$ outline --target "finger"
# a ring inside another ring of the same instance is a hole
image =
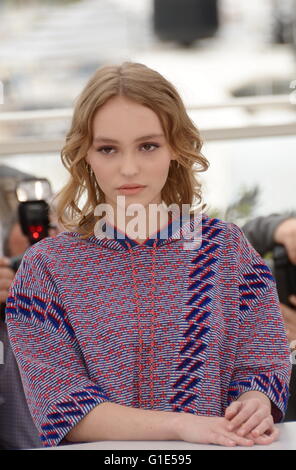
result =
[[[242,424],[236,431],[239,435],[244,436],[249,433],[255,429],[257,429],[258,425],[259,425],[264,422],[265,423],[262,427],[262,431],[257,434],[257,436],[264,433],[273,423],[272,417],[271,417],[269,408],[267,407],[262,407],[253,414],[252,415],[249,419]]]
[[[256,438],[252,437],[253,440],[255,445],[263,445],[271,443],[273,441],[270,438],[270,436],[266,434],[264,434]],[[247,438],[250,438],[251,435],[248,435]]]
[[[226,408],[225,413],[225,418],[227,419],[231,419],[238,413],[242,406],[242,403],[238,401],[237,401],[235,402],[234,402]]]
[[[233,440],[236,444],[236,445],[243,446],[250,446],[254,444],[254,439],[250,437],[240,436],[235,433],[227,433],[226,435],[229,439]]]
[[[235,446],[233,445],[247,446],[251,446],[254,444],[254,440],[249,438],[249,439],[242,437],[239,436],[234,433],[222,432],[223,433],[214,432],[213,435],[212,439],[213,443],[216,443],[220,445]]]
[[[232,439],[225,435],[218,433],[213,433],[213,434],[210,440],[210,443],[229,447],[230,446],[235,446],[236,444],[235,440]]]
[[[228,430],[232,431],[240,426],[246,421],[249,419],[252,414],[256,411],[258,404],[252,401],[253,402],[246,402],[242,403],[242,407],[238,413],[234,418],[232,418],[228,426]]]
[[[251,433],[253,437],[259,437],[259,436],[264,434],[265,433],[269,430],[272,430],[274,425],[273,420],[273,419],[270,415],[269,417],[263,420],[259,425],[252,429]]]
[[[214,431],[215,435],[222,435],[224,436],[231,441],[235,442],[236,445],[245,446],[250,446],[254,444],[254,440],[253,438],[249,436],[247,437],[243,436],[239,436],[236,432],[229,432],[227,428],[229,423],[228,423],[226,419],[221,422],[221,427],[220,427]]]
[[[250,446],[254,445],[254,440],[255,439],[242,436],[239,436],[236,434],[231,435],[230,439],[234,440],[236,443],[236,445],[243,446]]]
[[[254,439],[255,444],[262,445],[267,445],[278,440],[279,436],[279,430],[276,428],[274,428],[272,432],[270,434],[266,434],[266,433]]]

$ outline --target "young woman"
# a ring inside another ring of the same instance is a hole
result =
[[[45,446],[52,446],[67,442],[85,442],[103,440],[180,440],[229,446],[241,445],[268,444],[277,439],[278,431],[274,423],[282,421],[286,409],[290,371],[289,346],[280,312],[274,281],[268,268],[237,226],[193,211],[184,219],[182,213],[169,208],[201,204],[201,188],[196,172],[207,170],[208,163],[201,153],[201,139],[175,88],[161,75],[141,64],[127,62],[119,66],[107,66],[98,70],[89,81],[76,103],[72,124],[61,156],[70,173],[70,181],[60,194],[58,210],[60,221],[68,230],[53,238],[44,239],[27,251],[11,289],[6,314],[10,339],[20,370],[30,410]],[[130,210],[139,207],[138,230]],[[156,219],[149,208],[159,207],[159,215]]]

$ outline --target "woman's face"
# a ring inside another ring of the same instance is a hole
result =
[[[93,141],[86,158],[94,173],[98,184],[105,195],[106,201],[116,212],[117,204],[117,196],[125,196],[126,206],[136,203],[141,204],[147,209],[151,203],[158,204],[162,203],[161,191],[166,182],[169,170],[170,160],[174,159],[167,142],[158,116],[150,109],[124,97],[117,96],[112,98],[97,111],[93,124]],[[124,185],[142,185],[144,188],[124,191],[118,188]]]

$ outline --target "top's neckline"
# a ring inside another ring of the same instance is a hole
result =
[[[143,242],[139,242],[136,240],[131,238],[108,220],[105,220],[102,224],[102,229],[103,233],[100,237],[94,234],[87,237],[87,240],[96,244],[117,250],[148,247],[163,246],[178,240],[183,239],[190,241],[191,239],[196,238],[196,234],[201,233],[202,220],[203,216],[202,214],[189,214],[182,218],[182,217],[178,215],[157,231],[146,238]],[[82,235],[77,232],[70,232],[68,233],[75,237],[79,237]]]

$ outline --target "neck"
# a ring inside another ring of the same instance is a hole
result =
[[[115,220],[111,222],[122,232],[126,233],[128,237],[140,243],[144,241],[163,228],[167,226],[171,219],[171,217],[164,204],[160,204],[158,208],[160,210],[149,210],[149,208],[141,208],[141,210],[135,210],[131,215],[127,215],[125,210],[115,211]]]

